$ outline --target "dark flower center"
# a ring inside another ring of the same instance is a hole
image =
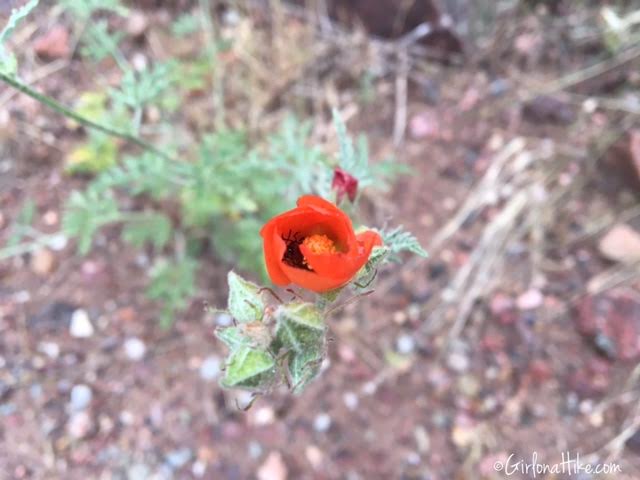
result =
[[[313,271],[307,264],[305,259],[300,249],[300,245],[303,243],[304,239],[299,232],[295,232],[289,231],[287,235],[282,237],[286,244],[286,248],[282,260],[286,264],[292,267],[309,271]]]

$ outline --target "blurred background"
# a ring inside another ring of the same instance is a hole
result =
[[[636,1],[502,0],[230,0],[43,0],[4,40],[20,82],[60,103],[47,105],[0,82],[0,479],[421,479],[503,479],[493,465],[511,455],[524,462],[559,463],[567,453],[585,463],[616,463],[622,472],[609,475],[540,475],[536,478],[640,478],[640,77],[640,7]],[[245,413],[250,394],[218,387],[226,349],[212,333],[233,320],[209,307],[226,305],[226,274],[230,268],[265,284],[259,228],[271,216],[292,207],[299,194],[313,192],[331,197],[331,176],[336,165],[354,174],[361,184],[358,205],[348,208],[358,223],[384,228],[404,225],[431,254],[427,260],[409,256],[379,272],[374,294],[336,313],[329,322],[331,340],[323,374],[299,397],[279,389],[260,397]],[[28,2],[0,0],[0,25],[4,26],[12,9]],[[81,118],[60,115],[60,104],[75,110]],[[108,129],[87,128],[86,119]],[[534,478],[518,471],[510,478]]]

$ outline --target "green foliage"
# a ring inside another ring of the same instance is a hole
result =
[[[263,224],[273,216],[290,208],[301,194],[314,193],[329,197],[333,170],[329,158],[318,149],[310,146],[311,126],[292,117],[284,122],[280,130],[268,138],[265,145],[251,147],[244,132],[224,131],[204,137],[193,161],[171,161],[150,153],[125,157],[120,165],[114,165],[101,172],[90,185],[83,199],[90,194],[92,205],[83,205],[75,196],[66,211],[76,228],[67,231],[69,235],[81,237],[82,252],[86,253],[96,230],[102,225],[116,221],[124,221],[123,234],[126,240],[139,244],[151,241],[156,248],[162,248],[171,237],[172,229],[178,227],[194,245],[211,242],[219,258],[244,270],[265,274],[262,257],[262,241],[259,232]],[[124,212],[118,216],[98,216],[94,222],[88,214],[93,207],[98,211],[112,212],[116,191],[133,197],[147,195],[159,201],[179,207],[180,223],[172,224],[162,212]],[[368,153],[365,147],[359,147],[359,161],[347,165],[356,166],[361,175],[377,185],[383,181],[375,180],[364,155]],[[179,304],[172,297],[169,302],[174,306]],[[136,220],[128,223],[127,217],[132,215]],[[345,136],[343,143],[347,144],[351,141]]]
[[[120,0],[60,0],[59,4],[74,17],[82,21],[86,21],[95,13],[102,11],[112,12],[121,16],[126,16],[128,13],[128,9],[122,5]]]
[[[148,296],[152,299],[159,301],[161,305],[160,324],[164,328],[168,327],[173,323],[175,312],[185,308],[190,297],[194,295],[196,289],[195,282],[195,277],[197,266],[195,259],[189,257],[185,257],[174,261],[163,259],[157,262],[151,272],[151,282],[147,292]]]
[[[154,212],[143,213],[132,215],[125,224],[122,231],[122,238],[129,243],[137,247],[141,247],[148,243],[152,244],[158,250],[163,248],[169,241],[172,231],[172,227],[170,219],[165,214]]]
[[[385,246],[389,247],[390,251],[390,259],[397,259],[398,255],[403,252],[409,252],[425,258],[429,255],[423,248],[415,236],[409,232],[405,230],[403,226],[400,226],[392,229],[380,231]]]
[[[9,75],[15,75],[17,71],[17,61],[14,55],[6,50],[5,46],[3,45],[13,32],[19,23],[27,17],[38,4],[40,0],[31,0],[21,8],[13,9],[6,25],[0,32],[0,72]]]
[[[109,56],[113,56],[120,63],[124,63],[120,59],[121,55],[119,52],[119,44],[124,36],[124,32],[110,32],[109,29],[107,19],[102,19],[86,27],[84,35],[84,44],[81,48],[82,55],[96,62],[100,62]]]
[[[237,322],[244,323],[248,323],[262,320],[265,305],[258,286],[244,279],[231,270],[228,274],[228,284],[229,288],[228,303],[228,311]]]
[[[189,13],[185,13],[187,14],[180,15],[173,23],[171,27],[172,32],[175,36],[180,37],[184,37],[194,33],[198,31],[201,25],[200,19],[194,15]]]
[[[107,169],[117,163],[118,147],[116,140],[112,137],[101,132],[91,131],[88,140],[70,152],[66,158],[66,170],[70,173],[98,173]]]
[[[387,190],[390,182],[399,174],[409,173],[407,167],[390,160],[383,161],[374,166],[370,165],[369,160],[370,156],[368,142],[365,136],[361,134],[356,144],[349,136],[345,124],[338,112],[334,109],[333,114],[333,120],[337,132],[339,145],[338,166],[358,180],[358,187],[359,191],[368,187],[375,186],[376,189],[383,190]]]
[[[241,347],[232,352],[226,364],[225,375],[220,384],[226,388],[263,389],[275,380],[276,372],[276,365],[275,360],[272,355],[268,352],[249,347]]]
[[[78,239],[78,249],[80,254],[84,255],[88,253],[92,244],[94,235],[100,228],[110,223],[117,221],[121,218],[115,198],[110,192],[98,192],[94,190],[88,190],[84,192],[73,191],[67,203],[66,211],[63,220],[63,231],[70,237],[74,237]]]
[[[172,85],[174,81],[174,72],[176,68],[175,62],[156,63],[151,69],[146,69],[137,73],[130,69],[126,70],[124,74],[119,88],[112,90],[110,94],[113,101],[124,105],[133,110],[143,108],[149,105],[157,105],[164,95]]]
[[[18,214],[12,226],[11,234],[7,242],[7,247],[11,248],[15,246],[25,237],[27,232],[31,226],[35,215],[36,209],[35,203],[31,199],[27,199]]]
[[[280,305],[276,308],[267,306],[263,300],[258,286],[231,272],[228,277],[229,287],[228,312],[239,322],[234,326],[216,329],[215,335],[229,348],[229,356],[226,363],[225,376],[221,383],[224,388],[240,388],[256,392],[262,392],[271,388],[277,380],[286,379],[291,391],[298,394],[319,373],[322,362],[326,354],[326,328],[321,310],[313,304],[297,301]]]
[[[117,165],[105,171],[92,182],[90,189],[101,192],[116,188],[122,189],[127,193],[134,196],[148,194],[155,199],[169,198],[177,194],[180,188],[187,183],[191,173],[189,165],[169,161],[162,157],[147,152],[139,156],[126,156],[121,165]]]

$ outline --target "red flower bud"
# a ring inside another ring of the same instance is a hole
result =
[[[346,194],[351,202],[354,202],[357,194],[358,184],[358,180],[354,177],[337,166],[334,171],[334,175],[332,183],[332,189],[336,190],[337,194],[337,203],[341,202],[345,194]]]

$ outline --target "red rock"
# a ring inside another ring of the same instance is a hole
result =
[[[431,112],[423,112],[413,116],[410,120],[409,127],[409,132],[414,139],[433,138],[438,138],[440,135],[439,122],[437,116]]]
[[[517,316],[516,307],[514,299],[510,296],[501,292],[498,292],[492,296],[489,307],[491,315],[500,323],[504,325],[510,325],[516,322]]]
[[[592,340],[598,337],[605,338],[612,342],[614,349],[613,355],[618,359],[625,361],[635,361],[640,360],[640,299],[632,291],[622,288],[618,288],[603,294],[587,297],[577,307],[575,317],[579,331]]]
[[[48,32],[40,36],[35,40],[34,49],[37,55],[43,58],[52,60],[67,57],[70,53],[69,34],[66,28],[61,25],[56,25]]]
[[[540,359],[534,359],[529,365],[529,372],[534,382],[539,383],[543,383],[553,377],[553,369],[549,363],[544,360]]]
[[[506,338],[501,334],[496,332],[485,334],[485,336],[482,339],[481,344],[483,349],[490,352],[495,352],[504,351],[506,344]]]

